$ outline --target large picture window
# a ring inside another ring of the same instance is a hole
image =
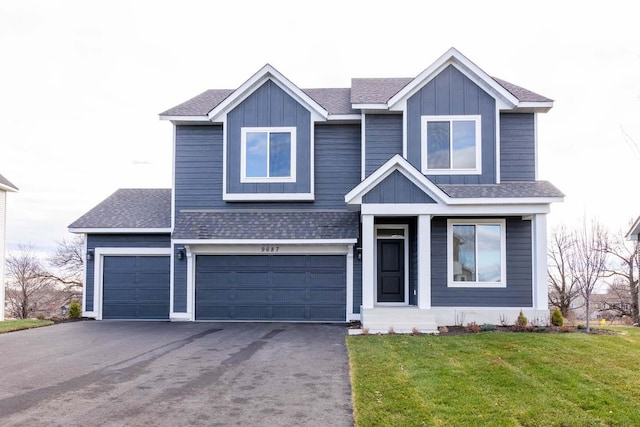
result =
[[[426,174],[481,174],[481,118],[478,114],[468,116],[422,116],[422,172]]]
[[[296,128],[277,128],[243,128],[241,134],[241,182],[295,182]]]
[[[505,255],[506,241],[505,220],[457,220],[449,219],[448,224],[448,253],[449,287],[506,287],[505,277],[506,265]]]

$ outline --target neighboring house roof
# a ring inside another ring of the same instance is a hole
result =
[[[639,216],[631,227],[626,236],[626,239],[635,241],[640,240],[639,238],[640,234],[640,218]]]
[[[533,182],[505,182],[498,184],[435,184],[449,196],[453,198],[533,198],[561,198],[565,195],[548,181],[537,181]]]
[[[217,211],[182,211],[177,214],[173,238],[181,240],[202,239],[244,239],[248,240],[261,239],[280,239],[284,240],[293,239],[306,239],[310,240],[321,239],[357,239],[359,231],[359,212],[353,212],[304,210],[294,211],[267,210]]]
[[[18,188],[2,175],[0,173],[0,190],[8,191],[13,192],[18,191]]]
[[[81,230],[116,229],[120,231],[130,229],[137,229],[170,230],[171,224],[171,189],[119,189],[87,213],[69,225],[70,231],[81,232]]]

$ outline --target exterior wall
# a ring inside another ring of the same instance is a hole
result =
[[[87,234],[87,250],[102,247],[122,248],[131,247],[166,248],[170,247],[171,234]],[[95,260],[86,262],[86,278],[84,287],[85,311],[93,311],[94,291],[95,278],[94,273]]]
[[[514,114],[502,113],[500,116],[500,159],[501,181],[534,181],[536,178],[535,174],[536,167],[535,163],[536,159],[535,118],[534,113],[522,113]]]
[[[396,154],[402,155],[403,151],[403,115],[397,115],[367,114],[365,117],[365,178]]]
[[[358,314],[360,313],[360,308],[362,304],[362,261],[358,259],[354,253],[353,264],[353,313]]]
[[[315,126],[315,200],[311,202],[226,202],[222,200],[222,126],[176,126],[175,195],[175,211],[183,209],[346,209],[344,195],[360,182],[361,144],[360,124],[324,124]]]
[[[311,189],[310,177],[311,161],[310,149],[311,145],[311,125],[310,112],[297,102],[271,81],[267,81],[227,115],[227,189],[229,193],[309,193]],[[276,126],[296,127],[296,183],[241,183],[241,127],[273,127]]]
[[[482,136],[482,175],[437,175],[428,177],[435,183],[460,184],[487,184],[496,182],[496,115],[495,100],[453,66],[449,66],[427,84],[418,92],[407,100],[407,160],[421,171],[421,116],[428,115],[480,115],[482,124],[481,128]]]
[[[447,288],[447,217],[437,217],[432,220],[431,231],[431,277],[432,307],[532,307],[532,230],[530,221],[525,221],[519,218],[507,218],[506,225],[506,288]]]
[[[368,192],[363,198],[363,203],[436,203],[433,199],[426,194],[401,173],[397,170],[392,173],[375,187]]]
[[[173,313],[187,313],[187,261],[186,256],[183,260],[179,260],[177,256],[178,249],[183,247],[185,245],[173,245],[173,268],[174,266],[173,277],[174,282],[173,291]]]
[[[5,304],[5,283],[4,279],[5,257],[6,222],[6,191],[0,191],[0,321],[4,320],[5,312],[4,314]]]

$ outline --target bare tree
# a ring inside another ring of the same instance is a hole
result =
[[[640,324],[639,293],[639,288],[640,246],[638,241],[626,241],[624,232],[620,231],[611,239],[611,243],[606,249],[607,253],[613,258],[613,262],[608,271],[610,275],[614,276],[616,279],[612,288],[621,298],[626,296],[626,300],[630,305],[630,314],[633,320],[634,324]]]
[[[84,258],[83,256],[85,245],[84,235],[75,235],[70,240],[64,239],[59,242],[55,252],[48,260],[50,267],[46,273],[48,278],[52,279],[59,285],[61,290],[65,296],[65,303],[70,303],[72,299],[81,300],[82,295],[84,268]]]
[[[48,296],[54,289],[54,281],[48,277],[43,267],[41,262],[36,255],[33,247],[29,246],[21,246],[17,252],[10,253],[6,261],[6,270],[7,278],[6,297],[13,315],[22,319],[29,317],[29,315],[46,309],[49,302]]]
[[[608,234],[605,228],[598,222],[593,220],[588,228],[585,220],[583,226],[574,232],[574,256],[570,257],[569,261],[569,265],[575,276],[580,295],[584,298],[586,315],[586,331],[590,332],[590,301],[592,293],[598,284],[605,275],[607,270],[608,242]]]
[[[557,307],[565,318],[569,317],[569,313],[572,303],[579,294],[578,284],[569,261],[573,257],[574,245],[574,236],[564,224],[554,230],[548,250],[549,265],[548,268],[549,300],[551,305]]]

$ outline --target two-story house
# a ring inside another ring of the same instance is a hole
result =
[[[551,205],[564,197],[552,184],[537,179],[536,116],[552,108],[552,100],[487,74],[453,47],[415,78],[353,78],[350,88],[301,89],[268,64],[235,89],[211,89],[159,115],[172,123],[174,140],[173,188],[165,190],[120,189],[70,226],[72,232],[87,234],[87,269],[83,306],[85,315],[100,318],[247,321],[305,321],[338,322],[358,320],[370,331],[436,331],[438,326],[470,321],[496,323],[502,318],[515,320],[520,310],[532,318],[548,316],[546,272],[546,219]]]
[[[16,186],[0,174],[0,321],[4,320],[5,312],[5,282],[4,278],[5,262],[5,246],[6,224],[6,217],[7,195],[8,192],[15,192],[18,190]]]

